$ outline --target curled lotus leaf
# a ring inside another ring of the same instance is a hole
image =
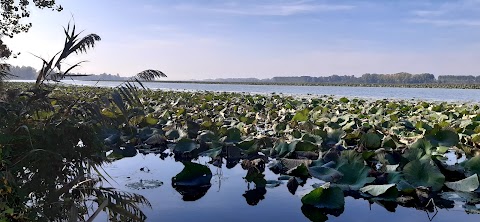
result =
[[[474,174],[474,175],[456,182],[449,182],[445,183],[446,186],[451,189],[456,191],[467,192],[472,192],[478,189],[480,184],[479,183],[478,177],[477,174]]]

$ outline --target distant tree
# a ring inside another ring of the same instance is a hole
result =
[[[31,27],[33,23],[22,23],[21,19],[30,17],[29,7],[32,3],[35,7],[42,9],[51,9],[56,11],[60,11],[63,9],[60,5],[56,5],[54,0],[0,0],[0,63],[11,56],[12,53],[9,48],[5,45],[1,39],[4,37],[12,37],[16,34],[23,32],[27,32]]]

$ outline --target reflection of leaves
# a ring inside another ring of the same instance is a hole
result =
[[[181,194],[184,201],[195,201],[203,197],[208,191],[211,186],[212,185],[205,185],[201,186],[173,186],[175,190]]]
[[[246,201],[249,205],[254,206],[258,204],[261,200],[265,199],[265,195],[267,192],[266,188],[264,187],[256,187],[256,188],[252,190],[248,190],[241,196],[245,197]]]
[[[267,183],[267,182],[264,177],[265,175],[257,169],[255,168],[250,168],[247,172],[245,179],[248,182],[252,182],[254,183],[256,187],[265,187]]]
[[[305,216],[306,217],[313,222],[323,222],[328,220],[328,218],[324,210],[320,209],[317,208],[310,205],[303,205],[301,208],[302,212]]]

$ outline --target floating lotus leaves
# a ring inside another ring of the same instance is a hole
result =
[[[370,149],[377,149],[381,147],[382,140],[381,139],[379,135],[375,133],[369,133],[371,132],[364,134],[361,139],[360,142],[365,148]]]
[[[362,192],[367,193],[371,195],[376,197],[384,194],[390,189],[396,190],[395,185],[396,184],[387,184],[385,185],[369,185],[364,187],[359,190]]]
[[[280,157],[285,157],[289,155],[295,150],[295,146],[291,144],[286,143],[286,142],[281,141],[277,143],[273,149],[274,150],[276,155]]]
[[[335,187],[319,187],[302,197],[301,201],[305,205],[309,205],[313,206],[317,208],[326,209],[342,209],[345,204],[345,200],[344,195],[342,189]]]
[[[430,154],[431,154],[431,150],[434,148],[432,144],[428,140],[424,138],[421,138],[417,140],[409,147],[411,148],[425,151],[425,153]]]
[[[440,146],[451,147],[457,145],[459,142],[459,135],[455,132],[449,129],[442,129],[432,135],[427,135],[426,138],[430,141],[432,145],[436,146]]]
[[[218,156],[222,153],[222,148],[224,148],[220,146],[220,147],[215,148],[199,153],[199,156],[204,156],[212,158],[216,158]]]
[[[179,153],[181,154],[188,153],[196,149],[197,148],[197,144],[192,140],[187,138],[182,138],[176,143],[174,149],[173,148],[174,153]]]
[[[416,187],[423,186],[432,188],[432,191],[439,191],[443,186],[445,181],[445,177],[440,171],[437,166],[431,165],[429,161],[413,160],[406,165],[403,169],[404,178],[411,184]]]
[[[180,136],[180,135],[179,131],[175,129],[170,129],[172,130],[167,131],[165,135],[166,135],[166,137],[170,140],[175,140],[179,138]]]
[[[474,174],[474,175],[456,182],[446,182],[445,185],[449,188],[456,191],[467,192],[472,192],[478,189],[479,187],[479,182],[477,174]]]
[[[341,188],[344,190],[358,190],[367,184],[372,182],[376,179],[372,177],[368,177],[369,172],[370,168],[366,166],[361,162],[355,162],[351,163],[347,163],[340,166],[337,170],[344,176],[334,184],[331,186],[336,186]]]
[[[292,142],[292,144],[289,144],[295,147],[295,151],[317,151],[318,149],[317,145],[311,142],[307,141],[294,141],[296,142]]]
[[[298,111],[297,112],[293,118],[292,121],[296,121],[301,122],[307,121],[309,118],[309,114],[310,110],[309,109],[306,109]]]
[[[184,166],[184,169],[178,174],[174,177],[172,179],[172,184],[175,186],[199,186],[210,185],[210,181],[212,177],[212,173],[211,171],[207,166],[195,163],[189,162],[182,162]]]
[[[334,183],[341,179],[343,176],[343,174],[335,169],[329,167],[319,166],[313,166],[315,167],[310,167],[309,170],[310,175],[321,180],[328,182],[332,182]]]
[[[471,160],[466,161],[464,166],[466,171],[471,175],[471,174],[475,174],[480,175],[480,156],[476,156],[470,159]]]
[[[237,143],[243,140],[241,138],[241,133],[239,129],[234,127],[232,127],[227,129],[225,137],[221,140],[226,143]]]

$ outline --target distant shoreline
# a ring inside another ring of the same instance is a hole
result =
[[[171,83],[192,84],[215,84],[238,85],[269,85],[292,86],[328,86],[351,87],[382,87],[405,88],[427,88],[466,89],[480,89],[480,84],[476,83],[467,84],[461,83],[456,84],[452,83],[429,83],[407,84],[398,84],[376,83],[288,83],[266,82],[230,82],[208,81],[180,81],[182,80],[174,81],[158,81],[143,81],[146,82]],[[113,82],[125,82],[120,80],[107,80]],[[81,81],[99,81],[97,80],[78,80]]]
[[[238,85],[264,85],[269,86],[273,85],[286,86],[316,86],[349,87],[375,87],[408,88],[434,88],[457,89],[480,89],[480,83],[472,83],[468,84],[464,83],[422,83],[410,84],[400,83],[396,84],[390,83],[295,83],[263,82],[232,82],[210,81],[190,81],[178,80],[174,81],[162,80],[157,80],[155,81],[142,81],[144,82],[163,83],[170,84],[168,83],[181,84],[203,84]],[[97,81],[110,82],[125,82],[125,80],[72,80],[74,81],[97,82]],[[11,82],[20,81],[35,81],[33,80],[26,80],[16,79],[14,80],[6,80]]]

